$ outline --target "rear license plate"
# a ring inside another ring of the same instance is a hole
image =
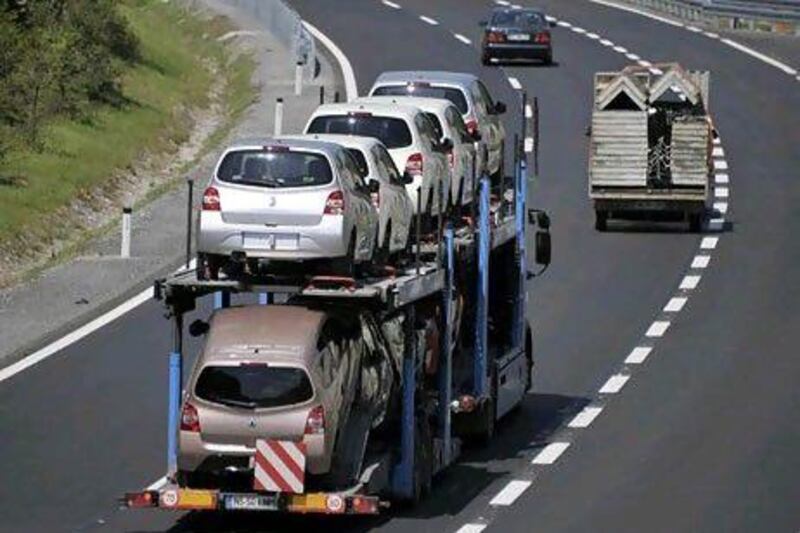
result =
[[[276,495],[263,495],[241,494],[230,494],[224,496],[224,508],[227,510],[278,510],[278,500]]]
[[[507,38],[510,41],[529,41],[530,39],[530,34],[509,34]]]
[[[252,233],[244,233],[243,238],[243,247],[250,249],[273,249],[275,240],[274,235],[270,234]]]

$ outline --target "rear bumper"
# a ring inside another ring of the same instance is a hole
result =
[[[321,217],[320,224],[313,226],[284,226],[268,227],[256,224],[238,224],[226,223],[219,212],[201,212],[197,241],[197,251],[201,253],[229,256],[234,253],[245,253],[248,258],[279,260],[309,260],[341,257],[346,255],[348,242],[344,234],[344,220],[342,216],[325,215]],[[296,236],[296,245],[288,249],[281,249],[279,245],[272,248],[255,248],[245,246],[244,234],[284,235]]]
[[[484,46],[484,52],[490,57],[502,59],[548,59],[552,54],[552,46],[548,44],[514,43],[486,43]]]

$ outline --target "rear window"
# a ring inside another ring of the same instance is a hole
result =
[[[348,149],[348,151],[355,161],[360,177],[365,178],[369,174],[369,170],[367,161],[364,154],[360,150],[356,149]]]
[[[310,125],[307,133],[315,133],[346,134],[376,138],[380,140],[388,149],[408,147],[412,144],[412,135],[405,121],[397,118],[374,116],[360,116],[340,115],[338,116],[321,116],[314,119]]]
[[[391,96],[405,96],[428,97],[448,100],[456,106],[461,114],[466,114],[468,111],[468,103],[462,91],[456,88],[442,87],[436,87],[428,85],[391,85],[378,87],[372,94],[378,96],[390,95]]]
[[[537,12],[503,11],[496,12],[491,22],[492,26],[517,28],[537,28],[545,25],[545,20],[543,15]]]
[[[207,401],[235,407],[256,408],[267,408],[293,405],[303,403],[311,399],[313,395],[311,383],[305,371],[299,368],[283,367],[273,367],[265,365],[242,365],[240,366],[207,366],[202,370],[195,387],[195,396]]]
[[[331,167],[326,157],[320,154],[296,151],[278,152],[272,152],[261,150],[243,150],[228,153],[222,161],[217,174],[217,178],[224,182],[273,188],[289,188],[324,185],[332,182],[333,178]]]

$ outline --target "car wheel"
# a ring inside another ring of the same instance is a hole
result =
[[[351,236],[346,255],[342,257],[334,259],[333,262],[332,268],[334,275],[351,278],[356,278],[355,252],[357,235],[355,229]]]
[[[487,66],[491,66],[491,57],[486,50],[484,50],[481,55],[481,61],[483,65]]]
[[[384,235],[383,242],[380,243],[380,248],[378,248],[377,259],[377,264],[382,265],[388,265],[390,261],[391,253],[391,234],[392,228],[391,223],[388,223]],[[378,241],[376,239],[376,244]]]
[[[598,231],[606,231],[607,227],[608,213],[609,212],[597,209],[595,211],[595,229]]]
[[[553,65],[553,58],[552,51],[550,51],[546,56],[543,61],[544,65],[549,66]]]
[[[693,213],[689,215],[689,228],[690,232],[695,233],[699,233],[702,229],[702,224],[703,218],[702,214],[698,213]]]

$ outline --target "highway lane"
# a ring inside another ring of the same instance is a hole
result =
[[[387,529],[455,529],[464,517],[477,513],[507,473],[521,466],[540,443],[588,400],[636,340],[679,280],[698,243],[696,235],[650,232],[594,234],[585,193],[585,139],[581,136],[588,119],[592,71],[620,66],[620,57],[570,32],[556,32],[558,66],[552,69],[513,68],[512,73],[542,99],[542,177],[532,192],[532,201],[554,213],[555,263],[548,275],[533,284],[531,313],[537,324],[537,393],[528,400],[522,412],[503,425],[499,439],[484,451],[472,452],[443,478],[430,501],[410,514],[379,522]],[[0,432],[14,439],[3,438],[2,467],[5,479],[0,499],[1,530],[161,530],[173,523],[172,515],[113,513],[112,496],[154,480],[163,470],[165,371],[170,334],[155,304],[143,307],[48,362],[0,387]],[[293,2],[303,15],[334,39],[353,61],[362,91],[381,70],[392,68],[443,68],[481,70],[499,97],[510,103],[514,95],[498,70],[479,67],[476,53],[449,35],[447,29],[473,36],[486,5],[481,2],[403,2],[419,14],[427,14],[441,21],[440,27],[423,24],[411,13],[389,11],[377,1],[322,2]],[[577,504],[605,494],[600,473],[585,483],[587,469],[571,473],[569,460],[549,475],[554,484],[566,473],[562,493],[545,492],[538,485],[501,525],[510,528],[537,522],[544,530],[559,529]],[[757,270],[765,265],[743,247],[737,259],[752,270],[734,271],[721,292],[712,291],[716,265],[701,289],[700,298],[681,318],[687,318],[704,304],[712,309],[718,336],[703,329],[695,334],[668,338],[664,347],[685,355],[690,373],[693,349],[669,346],[672,342],[722,339],[729,329],[718,295],[742,293],[741,280],[760,280]],[[607,442],[635,434],[644,417],[640,403],[622,397],[607,420],[620,420],[604,441],[587,443],[601,433],[590,432],[570,453],[592,450],[598,460],[581,463],[592,472],[610,468]],[[644,26],[664,43],[675,39],[676,30],[650,29],[644,20],[633,18],[614,28],[638,46]],[[611,25],[618,15],[577,2],[567,16],[586,19],[587,28],[597,19]],[[780,275],[790,262],[776,252],[788,243],[776,231],[763,246],[769,248],[773,275]],[[760,160],[738,150],[730,155],[734,177],[745,158],[753,160],[748,170],[759,170]],[[772,222],[787,223],[788,210],[778,208],[749,220],[769,217]],[[202,529],[203,521],[179,521],[176,530]],[[780,162],[783,175],[777,179],[771,170],[765,179],[784,185],[790,175]],[[717,51],[708,52],[716,62],[718,54],[735,65],[745,60]],[[282,530],[309,524],[291,520],[275,524]],[[774,298],[761,309],[766,313],[781,308]],[[680,373],[663,386],[670,390],[686,375]],[[775,391],[768,400],[790,400],[794,397]],[[584,526],[599,514],[581,513]],[[781,151],[766,139],[762,150]],[[724,122],[719,122],[727,143],[730,134]],[[739,95],[749,99],[749,87],[740,87]],[[724,358],[719,354],[706,363],[710,367]],[[719,262],[731,251],[725,242]],[[791,154],[778,153],[782,161],[791,161]],[[737,331],[750,332],[744,319]],[[694,387],[702,392],[704,382],[698,379]],[[768,83],[773,74],[765,73],[763,83]],[[748,116],[740,105],[735,114]],[[553,11],[567,8],[553,2]],[[91,525],[100,517],[106,524]],[[671,418],[672,428],[682,420]],[[586,494],[571,495],[583,487]],[[654,497],[651,509],[661,502]]]

